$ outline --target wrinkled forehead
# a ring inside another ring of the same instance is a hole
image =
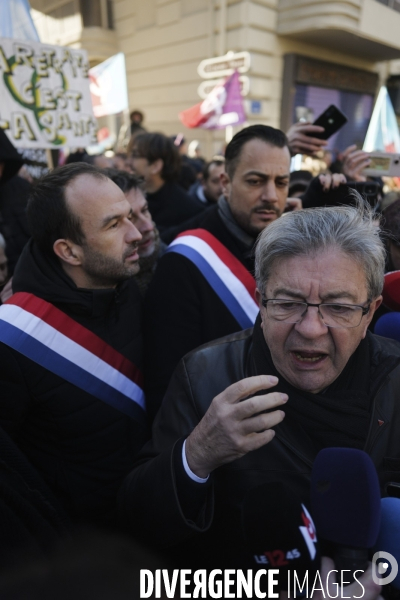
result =
[[[322,301],[340,299],[355,302],[366,302],[368,286],[364,268],[354,256],[348,254],[337,248],[328,248],[313,253],[302,255],[277,257],[271,263],[264,293],[271,297],[277,297],[283,294],[305,299],[318,297]]]

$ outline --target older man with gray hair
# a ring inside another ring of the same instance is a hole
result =
[[[261,484],[280,482],[288,485],[294,497],[308,499],[312,464],[317,453],[325,447],[343,447],[361,449],[370,455],[379,474],[383,496],[387,482],[400,482],[400,414],[398,396],[400,385],[400,344],[368,332],[368,326],[381,301],[385,261],[385,250],[372,215],[360,202],[358,207],[323,208],[293,212],[273,222],[260,235],[256,252],[257,299],[260,311],[254,328],[218,340],[201,347],[183,358],[174,375],[153,430],[153,439],[143,450],[140,462],[128,478],[121,496],[121,508],[137,534],[159,546],[165,547],[186,541],[196,533],[193,546],[207,553],[239,548],[243,541],[241,509],[248,492]]]

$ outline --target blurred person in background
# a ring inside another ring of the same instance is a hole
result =
[[[386,234],[387,259],[386,272],[397,270],[400,270],[400,198],[389,205],[384,211],[382,215],[382,228]]]
[[[193,140],[189,143],[188,148],[188,157],[192,159],[195,159],[201,163],[203,168],[205,167],[206,161],[204,157],[202,156],[201,151],[201,145],[199,141],[197,140]]]
[[[111,168],[113,165],[113,159],[110,157],[105,156],[105,154],[96,154],[92,155],[86,155],[84,162],[86,162],[98,168],[102,169]]]
[[[160,133],[146,133],[140,135],[135,139],[132,150],[132,163],[135,174],[143,180],[143,188],[146,194],[150,212],[158,228],[162,239],[168,234],[168,229],[180,224],[201,212],[202,208],[177,182],[180,170],[180,157],[177,148],[170,138]]]
[[[190,195],[200,202],[202,207],[206,208],[211,206],[217,202],[222,194],[223,189],[221,177],[225,170],[225,160],[221,157],[214,157],[210,162],[206,164],[203,170],[203,174],[202,180],[193,185],[190,190]]]
[[[4,237],[7,247],[8,269],[8,274],[11,276],[23,248],[29,239],[30,233],[26,215],[26,208],[31,187],[31,183],[17,174],[23,165],[23,160],[8,138],[5,132],[0,128],[0,231]]]
[[[131,173],[133,172],[132,163],[126,152],[116,152],[112,159],[112,168],[119,170],[125,171]]]
[[[147,200],[139,186],[139,181],[137,177],[124,171],[113,169],[103,170],[109,178],[123,191],[132,209],[132,222],[141,234],[143,239],[138,243],[139,265],[139,272],[133,276],[143,297],[144,296],[155,270],[158,261],[167,248],[160,238],[159,233],[150,213]]]
[[[392,190],[388,192],[387,192],[382,199],[380,206],[381,211],[384,212],[391,204],[400,199],[400,190]]]
[[[135,109],[130,114],[130,133],[133,138],[142,133],[146,133],[146,129],[143,127],[144,115],[142,111]]]
[[[201,176],[203,166],[201,162],[195,158],[190,158],[187,154],[187,146],[186,141],[182,133],[171,136],[170,138],[178,150],[181,160],[180,175],[179,173],[178,183],[187,191],[195,184],[198,177]]]
[[[65,163],[65,164],[69,164],[77,162],[86,162],[85,158],[88,156],[87,151],[83,148],[79,148],[73,152],[70,152],[66,158]]]
[[[102,154],[94,154],[90,155],[84,150],[79,149],[76,152],[69,154],[66,160],[65,164],[69,164],[79,162],[84,162],[92,165],[99,168],[111,168],[113,165],[113,159]]]

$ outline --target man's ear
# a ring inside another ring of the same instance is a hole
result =
[[[80,246],[74,243],[69,240],[63,239],[59,239],[54,242],[53,246],[53,250],[57,257],[61,259],[64,262],[72,266],[78,266],[82,264],[82,251]]]
[[[164,164],[163,160],[161,159],[156,159],[155,161],[151,163],[150,168],[152,174],[156,174],[160,175],[162,171]]]
[[[255,299],[259,307],[260,311],[261,323],[261,327],[263,326],[263,322],[262,299],[262,295],[258,288],[256,288],[255,293]]]
[[[222,186],[222,190],[223,194],[226,198],[229,198],[231,189],[231,181],[229,176],[226,172],[222,172],[220,176]]]
[[[379,307],[382,303],[383,297],[382,299],[382,295],[380,295],[380,296],[371,302],[370,309],[369,313],[366,315],[365,326],[363,334],[363,338],[365,338],[368,327],[372,320],[375,312]]]

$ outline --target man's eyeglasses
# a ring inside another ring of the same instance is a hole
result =
[[[370,308],[369,300],[367,306],[327,303],[314,304],[289,300],[269,299],[262,299],[262,305],[266,308],[268,317],[274,320],[294,324],[300,322],[307,313],[308,307],[317,307],[319,315],[322,321],[327,327],[338,328],[353,328],[359,326],[363,316],[369,312]]]

